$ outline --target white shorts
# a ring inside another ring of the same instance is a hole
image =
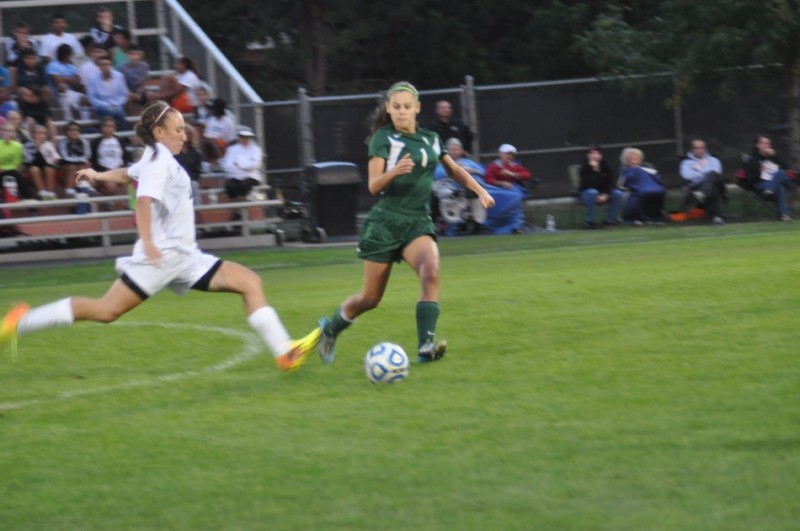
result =
[[[125,275],[139,290],[134,289],[137,293],[140,289],[148,298],[167,286],[179,295],[184,294],[209,272],[221,260],[217,257],[207,254],[196,249],[189,253],[173,250],[162,251],[160,264],[156,267],[144,258],[128,257],[121,257],[116,260],[116,271],[121,276]]]

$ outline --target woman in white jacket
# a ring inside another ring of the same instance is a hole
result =
[[[229,146],[222,161],[222,168],[226,175],[225,188],[228,197],[234,199],[248,196],[248,199],[262,199],[256,187],[262,184],[262,175],[263,153],[259,146],[253,140],[255,135],[249,127],[240,127],[238,131],[238,142]]]

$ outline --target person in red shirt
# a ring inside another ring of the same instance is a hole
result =
[[[512,144],[502,144],[499,149],[499,158],[487,165],[484,179],[487,184],[500,187],[507,189],[517,189],[523,193],[526,198],[529,194],[526,185],[532,181],[532,176],[529,170],[524,166],[515,160],[517,150]]]

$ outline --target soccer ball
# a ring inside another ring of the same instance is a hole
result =
[[[374,384],[383,383],[392,383],[405,380],[409,372],[409,360],[407,355],[400,345],[388,342],[382,342],[372,347],[365,356],[364,363],[365,372],[368,379]]]

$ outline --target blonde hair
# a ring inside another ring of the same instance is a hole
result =
[[[645,159],[644,154],[641,150],[633,147],[625,147],[621,153],[620,160],[622,166],[628,166],[628,157],[632,154],[637,154],[640,158],[640,164],[644,162]]]

